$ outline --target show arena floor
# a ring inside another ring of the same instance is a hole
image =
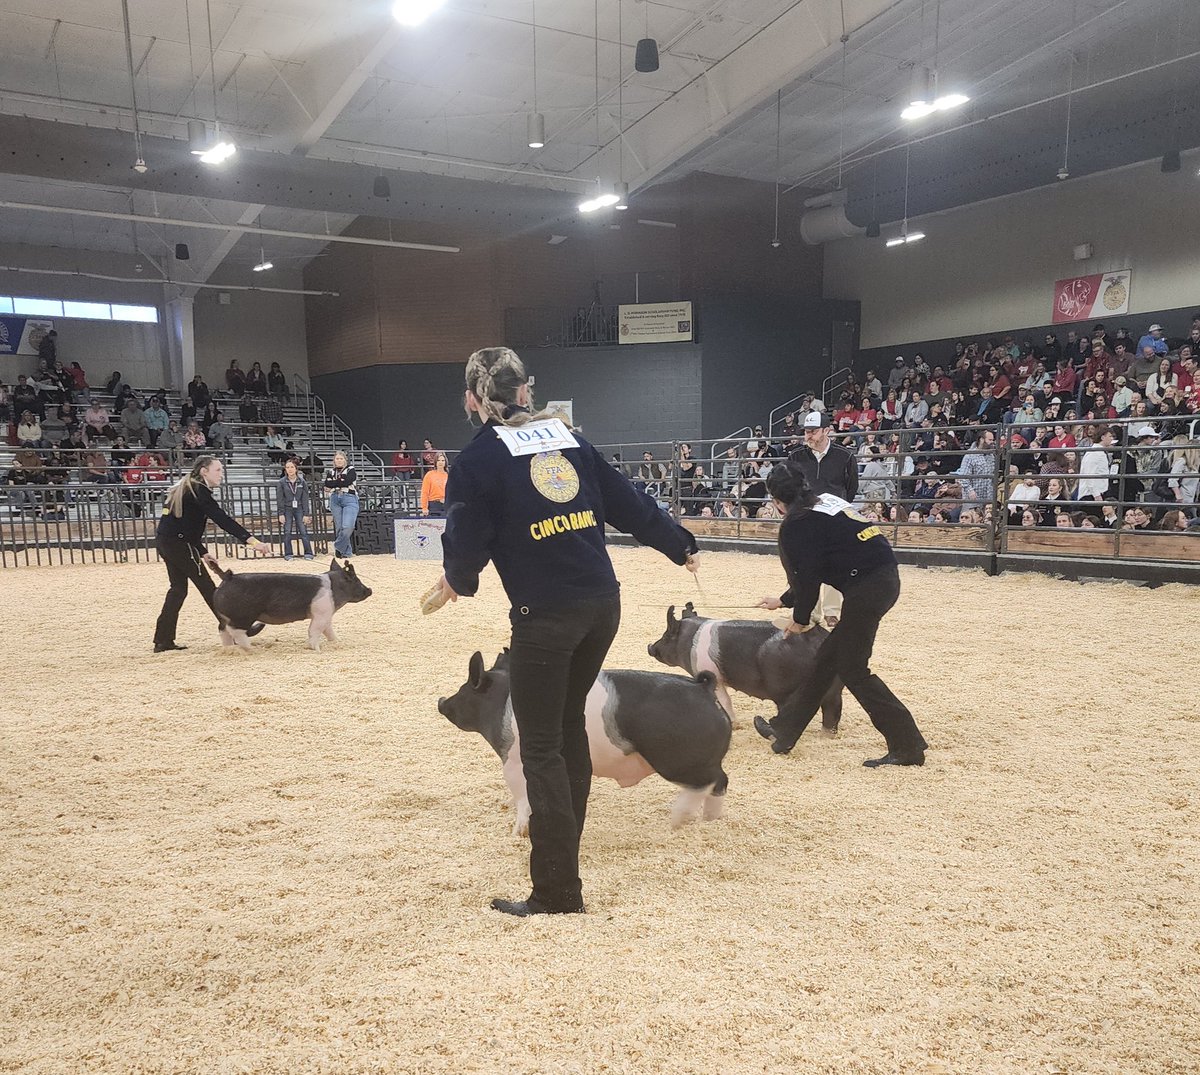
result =
[[[527,844],[513,837],[500,764],[480,737],[456,731],[434,706],[461,683],[474,648],[491,660],[507,638],[506,601],[490,570],[480,596],[423,619],[415,608],[437,566],[361,556],[354,563],[376,596],[337,615],[341,643],[308,652],[303,625],[267,628],[253,654],[221,651],[210,614],[194,593],[185,605],[179,639],[189,651],[153,656],[150,635],[167,580],[157,564],[20,570],[0,574],[8,625],[0,645],[5,678],[0,744],[0,1071],[28,1073],[698,1073],[1193,1075],[1200,1070],[1200,721],[1196,650],[1200,595],[1193,588],[1061,583],[1043,577],[903,569],[904,596],[881,630],[875,668],[913,710],[932,748],[924,770],[862,769],[883,744],[852,699],[834,740],[811,728],[792,757],[776,758],[749,725],[765,705],[738,695],[726,819],[671,833],[666,813],[675,791],[655,776],[630,791],[596,782],[583,847],[587,915],[516,921],[486,910],[489,897],[525,895]],[[616,549],[626,614],[609,666],[654,669],[645,647],[661,633],[667,604],[699,599],[692,577],[649,551]],[[776,560],[756,554],[705,554],[702,583],[713,605],[747,605],[784,587]],[[259,569],[301,571],[318,566],[272,560]]]

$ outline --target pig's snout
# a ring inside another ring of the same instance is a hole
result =
[[[450,715],[447,708],[447,700],[443,697],[438,699],[437,704],[437,708],[439,713],[444,716],[449,717]]]
[[[647,648],[648,655],[653,658],[657,658],[658,657],[656,644],[650,643]]]
[[[364,587],[364,599],[371,596],[373,592],[371,588],[367,587]]]

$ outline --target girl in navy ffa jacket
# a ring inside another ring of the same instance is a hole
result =
[[[557,419],[529,414],[530,394],[522,361],[510,349],[498,347],[476,351],[466,365],[465,408],[486,423],[455,461],[446,490],[447,522],[443,540],[445,575],[424,600],[425,612],[477,592],[480,571],[493,560],[511,603],[511,697],[532,813],[530,825],[532,894],[525,901],[492,900],[493,908],[512,915],[583,912],[584,906],[577,861],[592,773],[584,715],[584,702],[617,631],[620,616],[619,587],[603,540],[606,522],[660,551],[672,561],[696,570],[694,538],[608,464],[593,447]]]
[[[887,755],[863,763],[870,768],[885,765],[923,765],[926,744],[909,710],[868,667],[880,620],[895,604],[901,590],[895,555],[880,529],[858,515],[849,503],[832,495],[815,495],[798,463],[789,461],[774,468],[766,487],[784,517],[779,534],[780,556],[790,587],[781,598],[764,597],[758,606],[769,609],[792,607],[792,620],[785,630],[792,635],[811,630],[810,618],[823,582],[845,595],[841,617],[819,650],[812,679],[784,702],[771,722],[756,717],[754,727],[771,740],[775,753],[789,753],[820,706],[820,701],[839,676],[887,741]]]

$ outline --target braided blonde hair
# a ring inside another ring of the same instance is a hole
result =
[[[186,492],[190,492],[194,495],[197,485],[204,485],[201,472],[214,462],[216,457],[209,455],[203,455],[198,458],[189,472],[185,475],[168,490],[165,503],[169,513],[177,517],[181,517],[183,513],[183,499]]]
[[[488,347],[476,351],[468,359],[465,371],[466,386],[478,402],[482,417],[485,421],[492,419],[503,425],[518,426],[536,420],[555,416],[546,412],[530,413],[533,409],[532,393],[529,397],[529,410],[518,410],[508,415],[509,409],[517,406],[517,398],[520,388],[527,385],[528,379],[523,363],[517,354],[507,347]]]

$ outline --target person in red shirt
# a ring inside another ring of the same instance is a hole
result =
[[[1007,405],[1013,393],[1012,382],[1006,373],[1000,368],[994,365],[989,370],[991,380],[992,398],[1001,404]]]
[[[1117,376],[1121,376],[1126,374],[1132,361],[1132,357],[1125,342],[1117,340],[1114,346],[1115,350],[1109,360],[1109,377],[1114,380]]]
[[[849,432],[857,426],[859,418],[859,411],[850,400],[846,400],[834,416],[835,427],[840,432]]]
[[[398,443],[398,450],[393,453],[391,463],[395,478],[402,480],[411,479],[416,470],[416,461],[408,449],[407,440],[401,439]]]
[[[1097,338],[1091,345],[1091,352],[1084,366],[1084,381],[1096,379],[1098,371],[1103,370],[1107,372],[1111,364],[1112,356],[1107,350],[1102,339]]]
[[[1066,426],[1060,424],[1054,426],[1054,435],[1049,442],[1048,447],[1052,450],[1058,449],[1075,448],[1077,444],[1076,438],[1067,430]]]
[[[1058,360],[1058,369],[1052,383],[1052,390],[1054,394],[1066,397],[1074,395],[1077,383],[1077,376],[1066,357]]]
[[[877,429],[878,417],[878,413],[872,405],[869,397],[864,397],[862,401],[862,405],[857,418],[858,429],[864,431]]]

